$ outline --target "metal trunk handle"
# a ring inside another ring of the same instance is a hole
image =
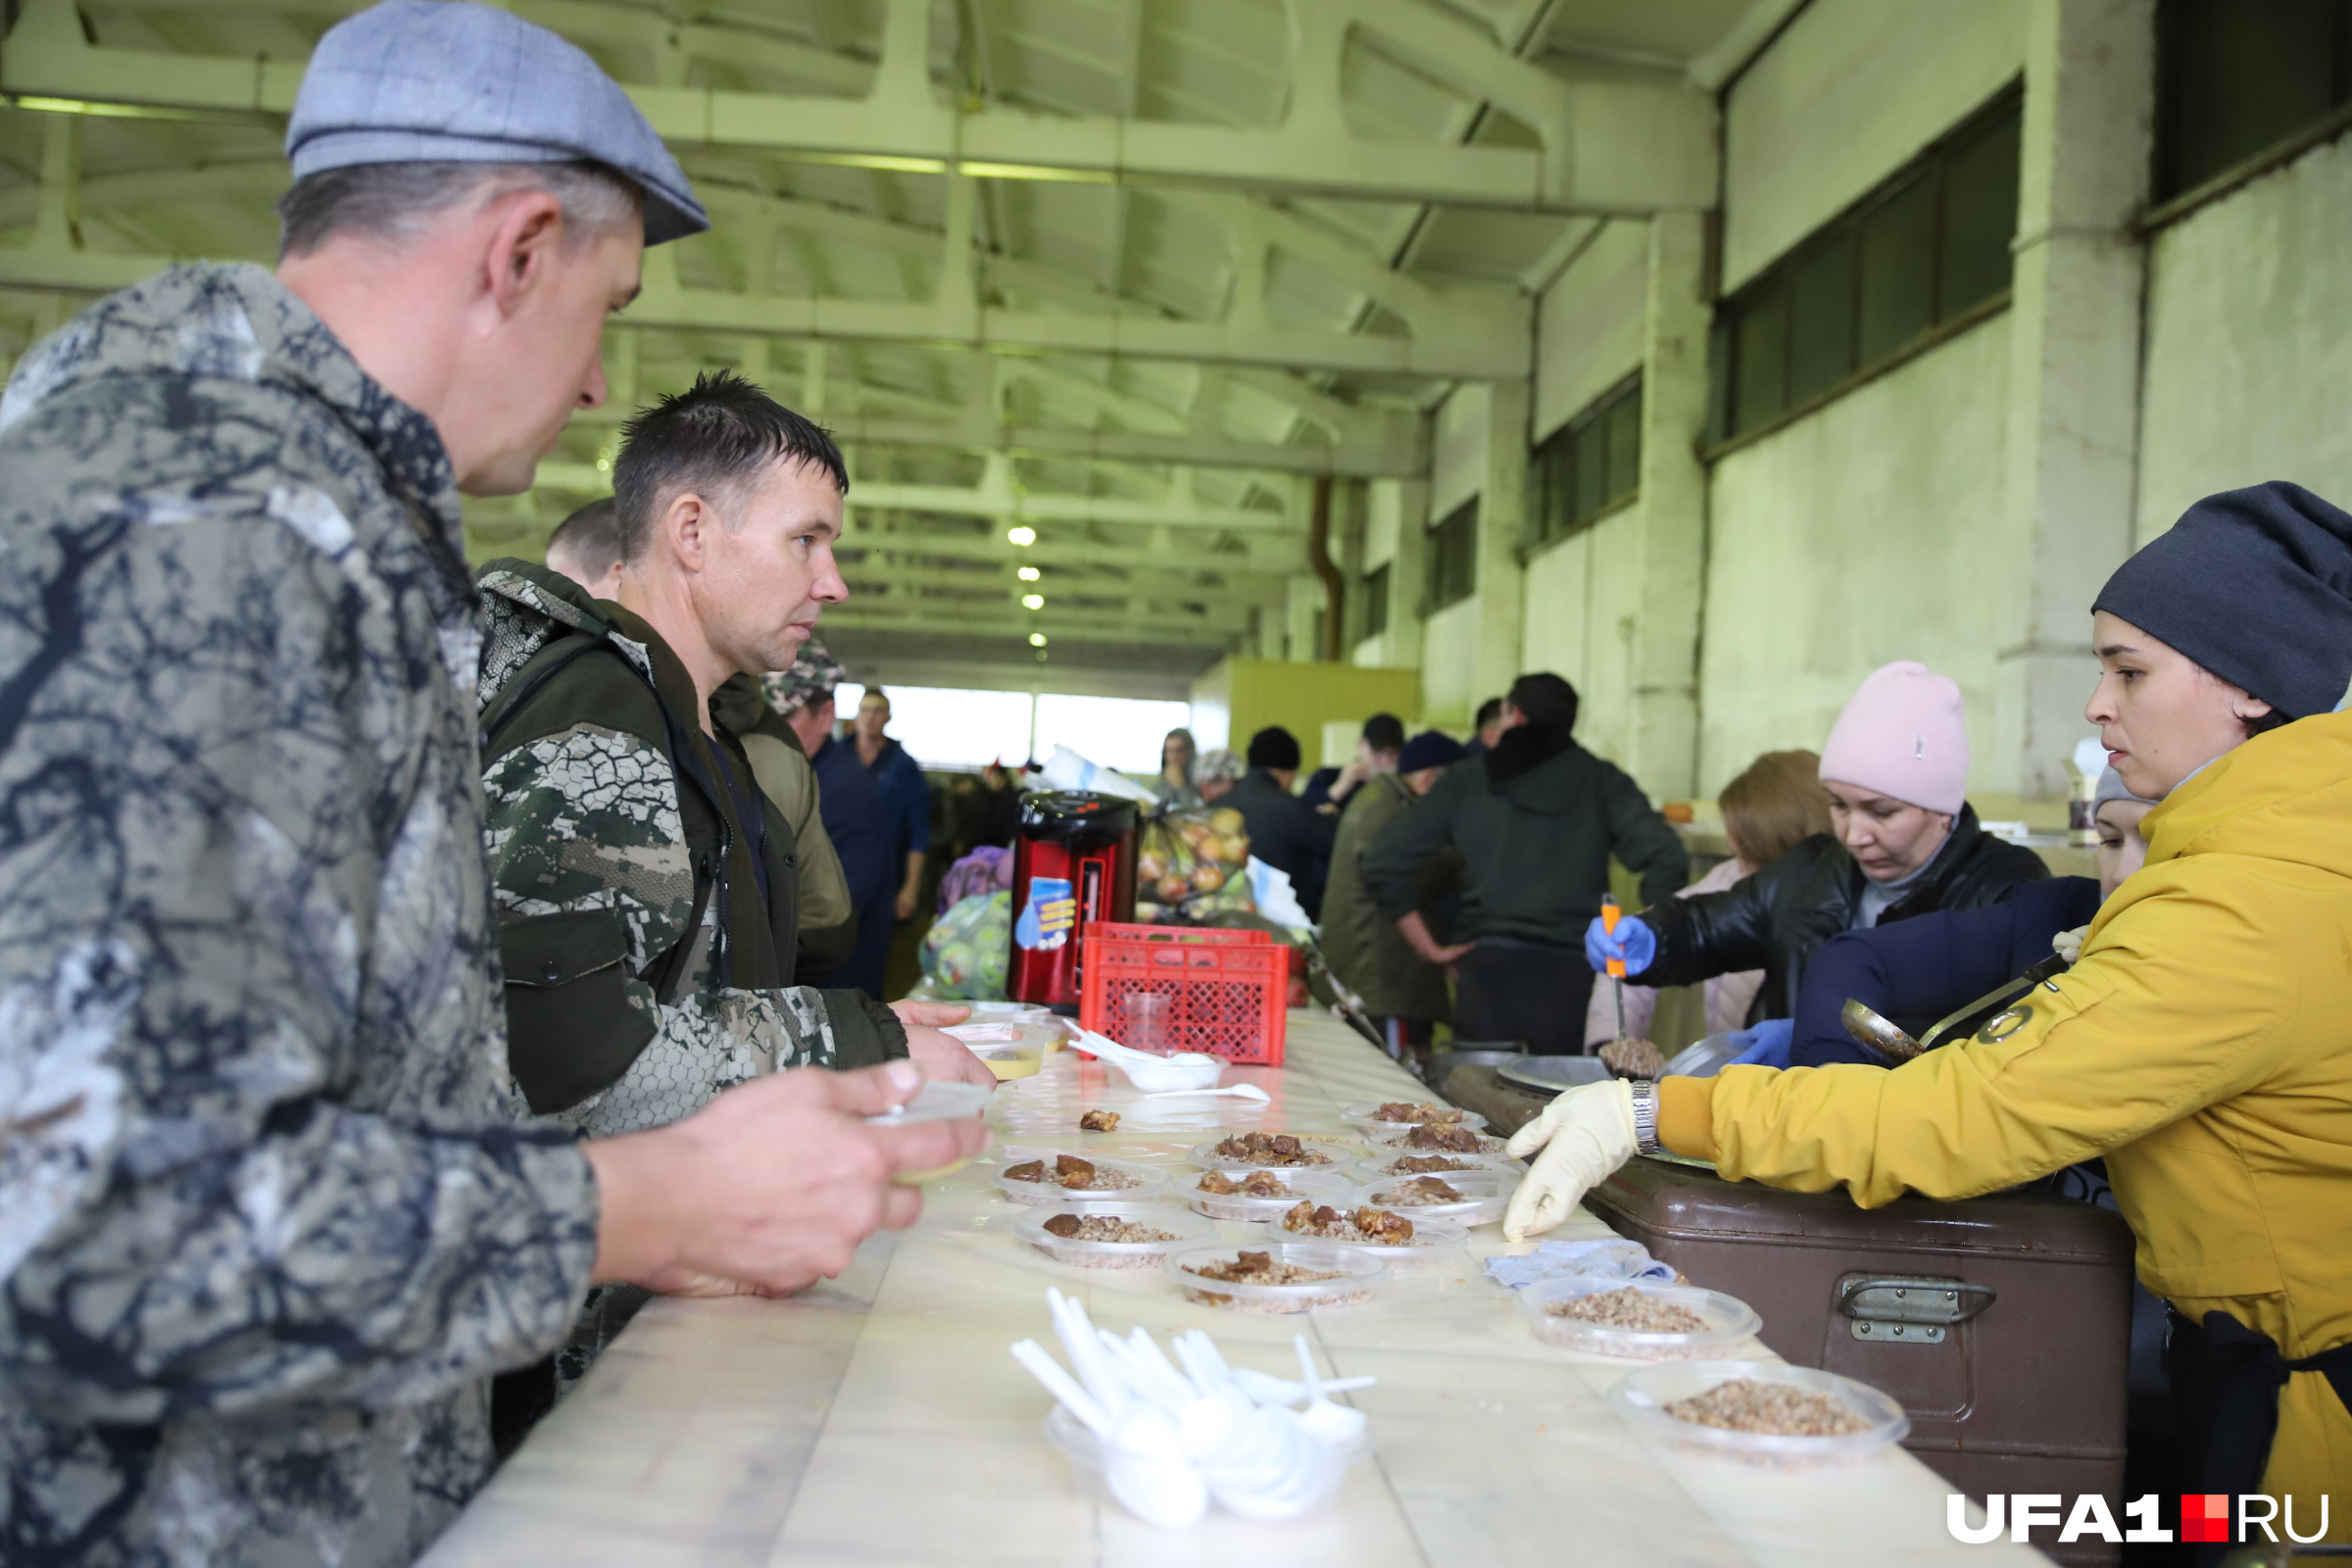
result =
[[[1992,1287],[1947,1278],[1883,1276],[1847,1279],[1839,1282],[1837,1310],[1849,1319],[1852,1337],[1862,1341],[1934,1345],[1942,1343],[1950,1329],[1983,1313],[1997,1298]]]

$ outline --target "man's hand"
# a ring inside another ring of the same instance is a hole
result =
[[[972,1009],[968,1004],[961,1003],[938,1002],[907,998],[886,1004],[906,1026],[920,1025],[936,1029],[961,1024],[970,1018]]]
[[[912,918],[918,906],[920,893],[919,886],[910,884],[902,888],[897,897],[895,913],[898,920],[905,921]]]
[[[878,1128],[863,1121],[911,1100],[924,1079],[917,1064],[902,1061],[848,1073],[809,1068],[766,1076],[724,1093],[690,1118],[662,1129],[584,1144],[598,1185],[600,1216],[594,1280],[707,1292],[728,1284],[736,1294],[783,1295],[844,1270],[864,1239],[880,1228],[905,1229],[921,1213],[920,1193],[893,1178],[952,1165],[976,1155],[987,1144],[986,1124],[977,1118]]]
[[[994,1088],[997,1082],[994,1072],[957,1039],[939,1032],[947,1027],[962,1023],[972,1015],[968,1004],[903,999],[888,1004],[906,1030],[910,1060],[915,1060],[929,1078],[969,1083]]]
[[[1475,942],[1442,946],[1437,943],[1421,914],[1416,911],[1399,918],[1396,923],[1409,946],[1420,958],[1432,964],[1449,968],[1476,946]]]
[[[906,1020],[906,1029],[909,1056],[929,1078],[986,1086],[993,1089],[998,1081],[990,1067],[959,1040],[939,1030]]]

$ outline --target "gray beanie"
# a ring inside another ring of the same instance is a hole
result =
[[[2352,515],[2291,482],[2275,481],[2207,497],[2191,506],[2170,529],[2135,553],[2111,576],[2093,606],[2138,627],[2292,719],[2337,710],[2352,683]]]

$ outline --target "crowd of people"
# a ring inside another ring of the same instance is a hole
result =
[[[841,667],[809,634],[847,591],[832,558],[850,474],[828,433],[737,375],[710,374],[627,420],[605,502],[565,521],[547,559],[466,564],[458,497],[519,492],[573,412],[603,403],[602,325],[636,293],[645,250],[710,226],[686,177],[628,97],[581,51],[503,10],[387,0],[324,33],[292,109],[279,267],[185,265],[103,301],[25,357],[0,406],[0,1439],[10,1458],[0,1558],[278,1564],[410,1562],[649,1294],[787,1294],[845,1267],[862,1240],[920,1212],[919,1174],[978,1152],[979,1120],[876,1125],[929,1077],[995,1081],[945,1028],[962,1006],[878,1000],[890,934],[922,898],[933,799],[873,692],[841,733]],[[1513,1239],[1546,1230],[1618,1162],[1662,1148],[1785,1187],[1965,1197],[2103,1154],[2150,1288],[2168,1299],[2210,1491],[2324,1491],[2352,1474],[2352,1296],[2342,1272],[2347,1126],[2345,809],[2352,780],[2352,518],[2291,484],[2210,497],[2122,567],[2094,607],[2098,724],[2115,763],[2099,799],[2102,879],[2061,879],[1977,822],[1958,687],[1911,662],[1874,671],[1813,753],[1769,753],[1722,792],[1733,858],[1692,887],[1683,839],[1624,772],[1577,744],[1575,690],[1536,672],[1480,711],[1468,743],[1374,715],[1350,763],[1303,783],[1298,739],[1268,728],[1237,756],[1169,736],[1156,792],[1237,809],[1400,1055],[1446,1021],[1457,1039],[1572,1053],[1594,1039],[1594,973],[1621,963],[1636,990],[1706,983],[1709,1017],[1743,1032],[1742,1061],[1712,1077],[1594,1084],[1560,1097],[1511,1146],[1535,1162],[1509,1212]],[[1909,1021],[2054,950],[2068,966],[1965,1040],[1893,1069],[1827,1021],[1846,999]],[[1600,918],[1613,861],[1639,886],[1631,916]]]

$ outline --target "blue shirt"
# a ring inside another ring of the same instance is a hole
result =
[[[897,865],[902,868],[907,854],[927,853],[930,840],[930,793],[921,768],[897,740],[886,738],[882,748],[866,768],[877,786],[890,824]]]
[[[2050,956],[2052,939],[2060,932],[2088,923],[2100,905],[2099,885],[2090,878],[2063,877],[2018,884],[2009,900],[1979,908],[1926,913],[1868,929],[1849,930],[1828,940],[1803,974],[1794,1014],[1789,1062],[1796,1067],[1854,1061],[1883,1067],[1886,1062],[1851,1040],[1839,1017],[1845,1001],[1854,999],[1917,1036],[1933,1023]]]
[[[820,820],[840,859],[856,915],[857,938],[850,960],[826,979],[829,984],[859,989],[879,997],[895,916],[895,896],[902,862],[893,858],[890,819],[878,785],[859,760],[853,745],[828,737],[810,760],[818,783]]]

